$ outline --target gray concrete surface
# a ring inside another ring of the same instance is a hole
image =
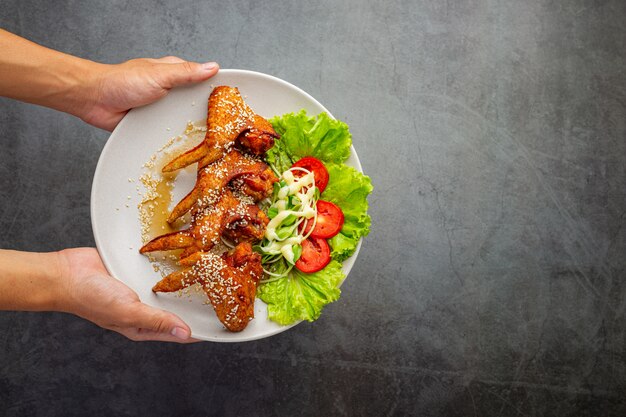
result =
[[[370,199],[373,227],[339,301],[326,309],[320,320],[265,340],[236,345],[207,343],[190,346],[131,342],[75,317],[58,313],[0,312],[0,415],[19,416],[44,415],[391,416],[626,416],[626,40],[626,1],[505,0],[276,2],[272,1],[56,1],[2,0],[0,26],[52,48],[111,64],[135,57],[174,55],[201,61],[215,59],[225,68],[245,68],[272,74],[300,86],[350,124],[359,156],[376,189]],[[109,134],[51,110],[0,99],[0,247],[39,251],[94,244],[89,217],[89,193],[96,162]]]

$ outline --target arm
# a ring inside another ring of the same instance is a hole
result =
[[[159,59],[136,59],[115,65],[102,64],[69,55],[49,49],[0,29],[0,95],[11,98],[56,109],[76,116],[88,123],[107,130],[112,130],[127,112],[132,108],[148,104],[164,96],[175,86],[204,81],[217,73],[218,65],[213,62],[202,64],[185,61],[176,57],[167,57]]]
[[[48,49],[0,29],[0,95],[52,108],[72,114],[97,127],[112,130],[131,108],[148,104],[166,95],[175,86],[204,81],[217,73],[219,67],[214,63],[197,64],[174,57],[155,59],[136,59],[115,65],[100,64]],[[133,340],[153,340],[191,342],[189,327],[176,315],[141,303],[136,293],[122,283],[108,274],[96,250],[92,248],[79,248],[50,253],[30,253],[0,249],[0,310],[57,311],[72,313],[91,321],[104,328],[116,331]]]
[[[109,330],[113,330],[133,340],[159,340],[163,341],[192,342],[189,327],[176,315],[141,303],[136,293],[119,281],[109,275],[103,265],[96,250],[92,248],[81,248],[48,253],[31,253],[8,250],[0,250],[0,310],[41,311],[59,311],[75,314]]]

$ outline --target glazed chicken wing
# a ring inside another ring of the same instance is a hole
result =
[[[237,199],[230,190],[225,190],[214,205],[198,210],[192,217],[191,226],[187,229],[159,236],[147,243],[140,249],[140,253],[178,249],[184,249],[181,259],[199,251],[208,251],[218,243],[222,234],[227,230],[230,232],[229,238],[236,241],[247,240],[261,240],[269,219],[255,204],[246,204]],[[246,227],[241,227],[244,223]]]
[[[192,265],[181,271],[174,272],[163,279],[153,287],[153,292],[171,292],[180,290],[196,283],[200,284],[207,295],[215,311],[218,318],[228,330],[235,332],[242,331],[254,316],[254,304],[257,284],[262,275],[261,257],[252,251],[250,243],[241,243],[232,251],[219,256],[209,252],[198,252],[184,263]]]
[[[199,169],[219,159],[237,142],[248,151],[256,155],[261,155],[274,145],[274,139],[278,136],[269,122],[262,117],[256,114],[247,106],[237,88],[225,86],[219,86],[214,89],[209,98],[207,121],[207,131],[204,141],[194,148],[182,154],[163,167],[163,172],[171,172],[197,162]]]
[[[172,211],[167,221],[171,223],[194,207],[201,209],[215,203],[224,188],[231,180],[239,176],[246,175],[250,177],[258,177],[257,182],[266,183],[278,181],[276,177],[266,164],[256,159],[243,154],[234,148],[228,152],[224,157],[219,160],[214,162],[198,171],[196,183],[191,192],[180,201]],[[269,186],[265,185],[266,188],[271,189],[271,183]],[[256,192],[254,195],[259,196]]]
[[[200,284],[207,295],[219,319],[232,332],[243,330],[254,315],[254,301],[256,294],[256,286],[263,273],[260,256],[252,251],[251,243],[262,239],[269,220],[265,213],[254,204],[268,197],[278,179],[270,167],[258,158],[274,145],[274,141],[278,136],[268,121],[251,110],[243,100],[237,88],[221,86],[214,89],[209,98],[206,135],[202,143],[177,157],[163,168],[164,172],[173,171],[197,162],[198,168],[196,183],[192,191],[177,204],[167,219],[170,224],[188,212],[192,213],[189,228],[154,238],[140,249],[140,253],[180,249],[179,264],[183,269],[167,275],[153,287],[153,292],[174,292],[195,284]],[[218,256],[214,248],[222,236],[238,244],[232,251]]]

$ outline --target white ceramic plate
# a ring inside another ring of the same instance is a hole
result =
[[[136,190],[137,182],[129,182],[129,178],[136,180],[143,171],[142,165],[170,138],[183,132],[188,121],[202,120],[206,118],[206,104],[213,86],[224,85],[236,86],[254,111],[267,118],[305,109],[311,116],[325,111],[330,114],[327,109],[307,93],[287,82],[265,74],[242,70],[221,70],[218,74],[204,83],[173,90],[163,99],[153,104],[130,111],[112,133],[102,152],[95,173],[92,187],[91,206],[92,225],[96,243],[104,263],[110,273],[136,291],[143,302],[177,314],[191,327],[193,337],[208,341],[229,342],[253,340],[270,336],[286,330],[294,326],[281,326],[267,319],[267,306],[257,298],[255,305],[255,317],[243,332],[235,333],[227,331],[217,318],[210,305],[206,305],[201,297],[184,298],[173,294],[154,294],[150,289],[161,277],[159,273],[154,271],[148,259],[137,252],[141,245],[141,232],[137,206],[141,199]],[[177,179],[173,197],[175,203],[193,187],[193,180],[181,185]],[[360,242],[356,253],[342,264],[346,277],[354,263],[360,248]],[[352,155],[346,163],[362,171],[356,152],[352,148]]]

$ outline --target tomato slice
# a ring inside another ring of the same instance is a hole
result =
[[[310,235],[312,237],[328,239],[338,234],[342,229],[344,222],[344,215],[340,208],[334,204],[330,202],[322,200],[317,200],[317,220],[314,228]],[[313,221],[311,220],[307,222],[307,227],[303,234],[306,236],[311,229]]]
[[[314,157],[308,156],[299,160],[292,165],[292,167],[298,167],[306,169],[314,173],[315,180],[315,184],[321,194],[327,186],[329,179],[329,174],[323,163],[318,159]],[[299,176],[296,171],[293,176]]]
[[[305,241],[302,242],[302,252],[300,258],[296,261],[295,266],[296,268],[305,273],[312,273],[322,270],[330,261],[330,248],[325,239],[308,237]]]

